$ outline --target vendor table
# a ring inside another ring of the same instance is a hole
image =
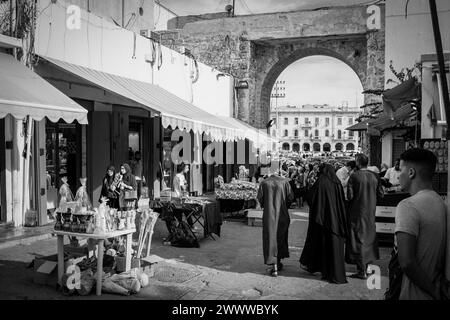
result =
[[[129,229],[127,230],[121,230],[100,234],[74,233],[73,232],[59,231],[55,230],[54,232],[57,236],[58,269],[58,282],[62,287],[62,280],[64,273],[64,236],[71,236],[91,239],[98,240],[97,274],[96,285],[96,294],[101,296],[102,280],[103,262],[104,240],[110,238],[121,236],[126,236],[126,253],[125,251],[126,258],[125,271],[130,270],[131,266],[131,256],[132,250],[131,246],[132,242],[132,235],[137,229]]]
[[[209,202],[204,204],[194,203],[181,203],[163,202],[156,200],[150,200],[150,208],[161,214],[161,220],[173,215],[174,210],[182,211],[185,216],[187,217],[191,215],[200,215],[203,219],[203,223],[194,218],[194,221],[198,221],[204,229],[204,236],[205,238],[212,235],[213,233],[220,236],[222,221],[222,216],[220,210],[220,206],[219,202],[208,197],[192,197],[189,199],[195,199],[208,201]]]

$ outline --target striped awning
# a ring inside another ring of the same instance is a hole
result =
[[[18,119],[23,119],[28,116],[35,120],[39,121],[46,117],[51,121],[56,122],[62,119],[67,122],[70,123],[76,120],[81,124],[87,124],[87,115],[88,111],[54,87],[49,83],[17,60],[11,55],[0,53],[0,118],[3,118],[9,114]]]
[[[171,128],[189,131],[191,130],[195,133],[204,133],[210,135],[213,140],[224,141],[235,140],[244,136],[245,132],[240,128],[218,117],[203,110],[156,85],[123,77],[58,60],[52,58],[42,57],[62,69],[90,83],[114,94],[117,94],[134,101],[153,112],[155,112],[162,117],[162,125],[166,128],[170,126]]]

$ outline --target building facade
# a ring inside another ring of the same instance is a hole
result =
[[[270,116],[274,124],[270,129],[270,133],[273,138],[278,137],[279,144],[279,148],[286,151],[309,152],[330,152],[335,150],[340,151],[356,151],[358,148],[358,134],[344,129],[354,124],[355,119],[359,114],[359,109],[351,109],[346,106],[338,107],[327,105],[308,105],[298,106],[284,106],[272,109]]]

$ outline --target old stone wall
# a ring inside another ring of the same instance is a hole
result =
[[[200,16],[180,18],[171,25],[183,28],[162,32],[162,44],[179,50],[183,46],[189,49],[196,59],[217,69],[232,75],[238,80],[246,80],[249,84],[249,89],[236,89],[238,105],[236,109],[237,117],[256,127],[264,128],[269,118],[270,96],[273,84],[280,73],[290,64],[304,57],[320,54],[337,58],[349,65],[359,77],[364,89],[382,89],[384,85],[384,8],[382,5],[382,30],[368,31],[366,24],[367,17],[366,6],[350,6],[315,10],[241,16],[230,18],[224,17],[212,19],[208,16]],[[365,102],[377,101],[380,96],[366,95]]]

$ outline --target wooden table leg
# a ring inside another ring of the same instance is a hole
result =
[[[62,280],[64,273],[64,236],[62,235],[58,235],[57,238],[57,245],[58,265],[58,283],[61,287],[63,284],[62,285]]]
[[[98,242],[98,252],[97,257],[98,255],[97,266],[97,276],[96,291],[96,295],[99,296],[101,295],[102,284],[103,264],[104,241],[104,240],[105,239],[99,239]]]
[[[125,268],[125,272],[126,272],[130,271],[131,267],[131,263],[132,245],[132,233],[130,233],[126,235],[126,253]],[[143,239],[143,243],[145,240],[146,239]]]

